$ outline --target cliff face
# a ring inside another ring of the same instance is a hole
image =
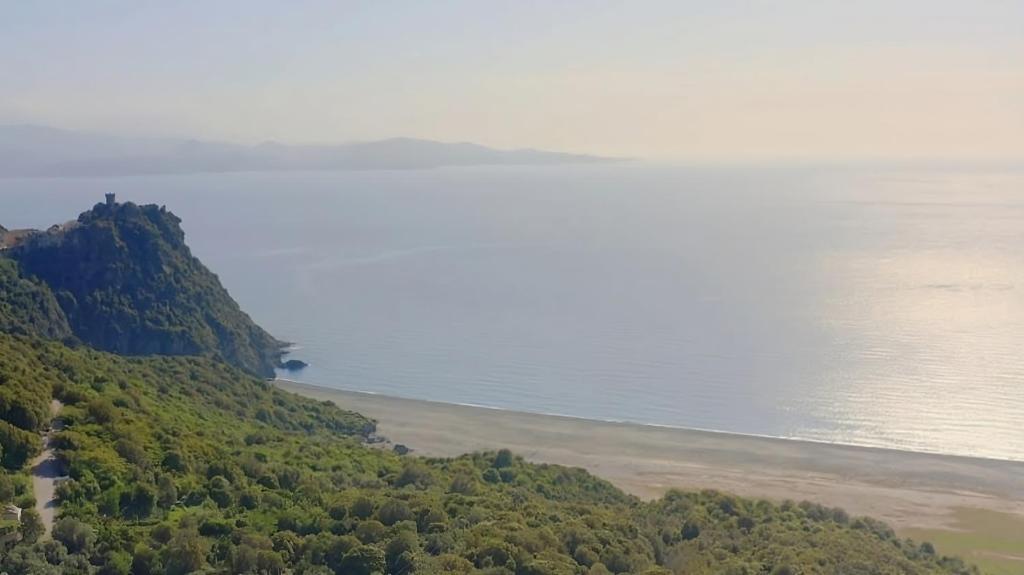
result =
[[[280,357],[281,344],[253,322],[239,307],[213,274],[188,250],[179,218],[160,206],[127,204],[100,204],[79,216],[77,222],[34,235],[8,251],[26,276],[34,276],[49,286],[75,335],[87,344],[100,349],[126,355],[213,355],[255,374],[270,376]]]

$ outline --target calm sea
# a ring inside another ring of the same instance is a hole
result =
[[[329,387],[545,413],[987,457],[1024,458],[1024,173],[878,168],[691,168],[612,166],[66,179],[0,180],[0,225],[42,227],[72,218],[113,190],[121,200],[165,204],[184,219],[188,242],[253,317],[276,336],[297,343],[295,355],[312,365],[292,378]]]

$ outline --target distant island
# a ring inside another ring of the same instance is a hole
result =
[[[592,164],[615,162],[623,159],[528,149],[500,150],[472,143],[449,143],[409,138],[398,138],[342,144],[292,145],[270,142],[250,146],[238,144],[187,139],[127,137],[96,133],[72,131],[32,125],[0,125],[0,177],[90,177],[157,174],[213,173],[218,172],[400,169],[423,169],[464,166]]]

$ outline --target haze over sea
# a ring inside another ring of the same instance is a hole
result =
[[[1024,461],[1024,172],[906,168],[763,168],[610,166],[291,173],[260,173],[79,179],[0,179],[0,225],[42,228],[74,217],[113,190],[121,201],[164,204],[181,217],[193,252],[215,271],[243,308],[272,333],[301,347],[293,354],[311,367],[287,377],[328,387],[526,411]]]

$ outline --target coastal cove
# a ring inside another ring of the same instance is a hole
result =
[[[1024,566],[1024,559],[1009,552],[1024,547],[1024,462],[1016,462],[909,452],[633,424],[596,421],[408,399],[320,387],[282,379],[273,381],[278,388],[318,400],[329,401],[377,420],[378,433],[392,444],[406,445],[418,456],[451,457],[478,450],[508,448],[534,462],[581,467],[644,499],[657,498],[670,489],[716,489],[747,497],[775,500],[811,501],[842,508],[855,515],[869,515],[890,523],[901,534],[945,539],[952,548],[962,539],[972,541],[973,547],[939,550],[962,553],[997,573],[1014,573]],[[992,521],[1005,526],[994,536],[988,533]]]

